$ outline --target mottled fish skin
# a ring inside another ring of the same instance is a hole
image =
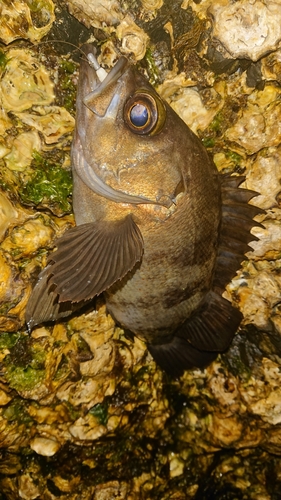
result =
[[[74,186],[73,199],[76,226],[57,241],[57,250],[49,256],[48,265],[41,273],[28,304],[26,318],[29,329],[42,322],[62,318],[91,300],[94,296],[104,292],[108,311],[123,328],[132,332],[149,343],[149,350],[160,366],[175,377],[192,366],[204,367],[229,346],[242,317],[241,313],[222,297],[225,286],[236,273],[251,240],[250,229],[255,224],[252,219],[260,211],[247,203],[256,193],[238,188],[243,179],[229,176],[219,176],[216,167],[199,140],[167,103],[163,102],[149,83],[125,58],[121,58],[102,83],[98,80],[96,71],[85,58],[81,63],[78,87],[76,125],[72,148],[72,159]],[[132,110],[137,103],[146,105],[150,122],[141,126],[133,122]],[[94,53],[93,46],[87,45],[82,48],[87,54]]]
[[[146,80],[129,64],[123,74],[119,90],[115,84],[106,97],[112,99],[118,95],[119,100],[114,119],[99,117],[83,106],[83,99],[93,88],[96,77],[87,62],[82,62],[77,97],[77,132],[80,137],[84,158],[108,184],[118,190],[160,202],[175,198],[174,202],[169,208],[151,203],[135,205],[119,204],[98,195],[86,186],[77,174],[74,161],[74,211],[77,224],[101,220],[105,221],[123,219],[127,214],[131,214],[141,231],[144,243],[144,252],[141,264],[122,280],[106,291],[106,301],[108,310],[119,323],[148,342],[161,341],[167,337],[196,309],[206,293],[210,289],[217,250],[218,230],[221,214],[220,187],[216,168],[198,139],[167,104],[165,125],[157,136],[143,136],[132,133],[123,120],[123,109],[128,98],[140,89],[146,89],[154,95],[155,91]]]

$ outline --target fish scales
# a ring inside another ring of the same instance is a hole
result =
[[[56,242],[57,250],[50,254],[47,267],[41,273],[28,303],[26,317],[29,329],[42,322],[64,318],[104,291],[108,311],[119,325],[148,342],[148,348],[159,365],[176,377],[193,366],[204,367],[229,346],[243,315],[221,296],[227,283],[235,275],[251,240],[249,229],[256,224],[252,219],[260,210],[247,204],[256,193],[238,188],[243,177],[221,176],[199,140],[168,104],[161,99],[146,79],[124,58],[120,58],[115,66],[101,82],[97,75],[98,65],[94,57],[95,48],[89,44],[83,48],[95,67],[86,59],[81,62],[77,96],[76,125],[72,147],[73,188],[73,206],[77,227],[70,230]]]

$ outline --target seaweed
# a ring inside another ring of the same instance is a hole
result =
[[[76,91],[76,86],[73,81],[73,75],[77,70],[77,65],[73,61],[69,60],[62,59],[59,63],[58,68],[58,82],[56,86],[56,91],[57,101],[58,105],[65,107],[73,116],[75,113]]]
[[[51,212],[58,216],[62,216],[71,212],[71,204],[70,199],[72,191],[72,179],[71,172],[61,167],[61,165],[53,162],[45,158],[38,153],[34,152],[31,166],[34,170],[29,179],[19,188],[19,194],[21,199],[24,204],[38,207],[47,206]]]
[[[10,350],[10,354],[4,359],[5,372],[5,376],[11,388],[15,389],[18,391],[23,391],[33,389],[36,385],[42,381],[45,376],[45,371],[44,364],[47,352],[34,342],[31,342],[29,338],[23,335],[19,340]]]

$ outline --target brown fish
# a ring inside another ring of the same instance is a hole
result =
[[[42,322],[63,318],[104,291],[108,311],[121,326],[148,342],[148,348],[159,365],[176,377],[190,367],[204,367],[228,347],[240,323],[242,314],[221,296],[226,285],[236,273],[251,240],[256,239],[250,233],[251,226],[258,225],[251,220],[260,210],[247,203],[256,193],[238,187],[244,177],[220,176],[200,141],[139,72],[123,56],[101,82],[97,76],[101,71],[95,58],[93,45],[83,47],[89,58],[81,62],[77,99],[76,127],[72,148],[72,160],[74,185],[73,202],[77,227],[70,230],[56,242],[57,250],[49,256],[48,265],[41,273],[28,303],[26,317],[29,329]]]

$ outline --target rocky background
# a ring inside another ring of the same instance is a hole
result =
[[[281,224],[281,124],[281,1],[179,0],[107,0],[103,1],[1,0],[0,8],[0,364],[0,500],[28,499],[117,499],[276,500],[281,498]],[[25,307],[32,287],[57,237],[74,224],[71,208],[70,146],[75,116],[75,96],[80,53],[77,47],[89,38],[97,44],[100,64],[110,68],[122,53],[130,58],[203,142],[220,171],[246,174],[246,187],[261,193],[252,202],[266,211],[256,218],[264,225],[251,231],[261,239],[250,244],[253,248],[237,276],[229,285],[225,295],[243,311],[244,319],[230,349],[205,370],[188,372],[179,380],[172,380],[156,367],[143,342],[127,337],[106,313],[102,298],[91,309],[53,326],[36,328],[29,336],[24,321]]]

